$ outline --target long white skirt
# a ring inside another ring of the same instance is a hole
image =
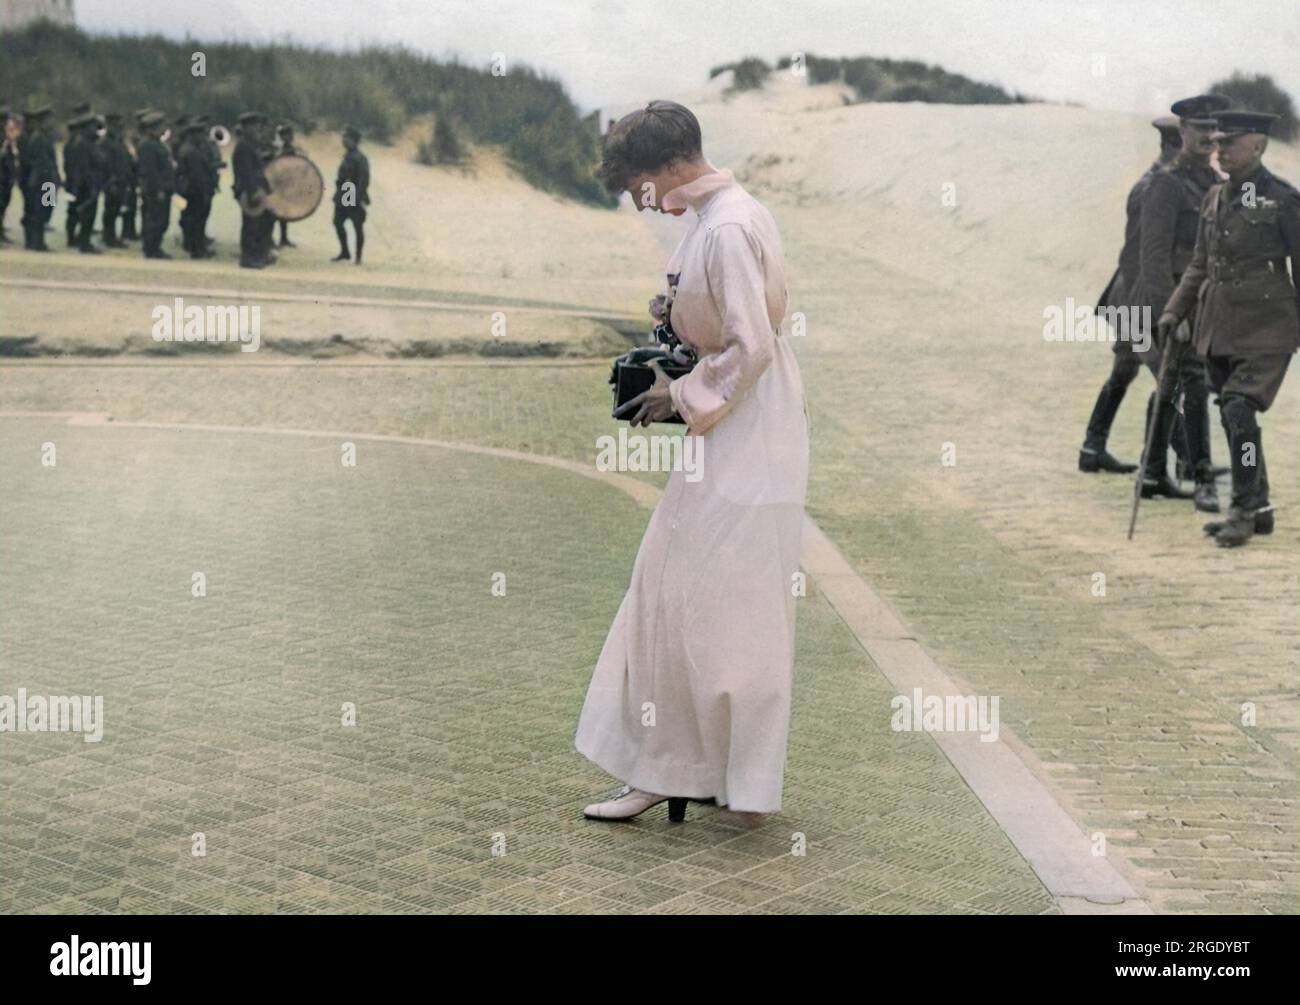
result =
[[[791,700],[796,593],[808,465],[807,415],[797,362],[787,337],[777,337],[773,363],[727,415],[697,441],[703,477],[693,482],[674,469],[640,546],[630,584],[599,657],[579,721],[574,747],[613,776],[636,788],[664,795],[709,798],[738,811],[773,812],[781,808]]]

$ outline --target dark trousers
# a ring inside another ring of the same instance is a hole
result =
[[[206,243],[204,234],[212,200],[211,196],[203,192],[187,196],[186,205],[180,215],[180,225],[183,237],[183,246],[192,255],[200,255],[206,251]]]
[[[276,218],[271,212],[265,211],[253,217],[244,213],[242,217],[240,239],[241,259],[248,261],[264,261],[270,256]]]
[[[1280,388],[1291,359],[1291,353],[1273,355],[1244,357],[1208,357],[1206,363],[1210,386],[1218,397],[1223,428],[1228,439],[1233,483],[1232,507],[1246,514],[1269,506],[1269,484],[1257,415],[1270,407]]]
[[[1185,411],[1190,420],[1186,423],[1173,404],[1178,386],[1177,381],[1167,375],[1164,396],[1173,415],[1171,431],[1163,440],[1167,446],[1171,442],[1179,458],[1188,464],[1190,455],[1209,463],[1208,415],[1203,364],[1193,357],[1178,370],[1184,380]],[[1158,371],[1158,357],[1153,351],[1138,356],[1126,347],[1115,353],[1111,372],[1099,392],[1087,426],[1082,450],[1087,453],[1099,453],[1106,449],[1110,428],[1129,387],[1145,362],[1154,374]],[[1145,430],[1150,427],[1150,417],[1157,395],[1153,393],[1148,402]],[[1192,419],[1199,423],[1193,428]],[[1166,454],[1160,452],[1162,462]]]
[[[138,198],[137,190],[133,187],[127,187],[123,199],[122,217],[123,223],[122,236],[123,240],[134,240],[139,238],[136,221]]]
[[[280,243],[282,246],[289,243],[288,230],[288,221],[284,220],[280,220],[279,223]]]
[[[1198,481],[1212,481],[1207,382],[1205,361],[1197,356],[1190,342],[1174,341],[1168,348],[1169,358],[1166,366],[1164,379],[1153,396],[1151,407],[1160,409],[1152,433],[1152,442],[1148,451],[1148,475],[1156,478],[1167,472],[1167,452],[1170,444]],[[1144,361],[1155,377],[1159,375],[1160,356],[1155,353],[1147,353]],[[1177,408],[1180,392],[1182,397],[1182,412]],[[1148,412],[1148,430],[1152,428]]]
[[[366,210],[362,207],[349,207],[336,205],[333,218],[333,222],[340,245],[341,253],[346,256],[349,252],[347,235],[344,225],[345,221],[351,220],[355,231],[356,239],[356,261],[361,261],[365,241],[364,228],[366,217]]]
[[[90,246],[98,205],[99,191],[92,187],[84,186],[74,191],[75,201],[69,205],[66,216],[65,227],[68,243],[82,248]]]
[[[53,206],[44,204],[41,184],[30,186],[24,191],[24,211],[22,220],[25,236],[25,246],[30,249],[44,249],[46,246],[44,234],[45,228],[53,213]]]
[[[119,243],[117,225],[122,212],[124,194],[122,189],[109,188],[104,191],[103,199],[102,226],[104,244],[112,246]]]
[[[171,204],[171,196],[167,193],[147,193],[142,193],[141,204],[142,250],[145,256],[153,257],[162,253],[163,239],[170,222]]]

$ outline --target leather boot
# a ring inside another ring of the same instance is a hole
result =
[[[1147,447],[1147,464],[1142,476],[1141,496],[1145,499],[1161,497],[1176,499],[1189,499],[1194,497],[1194,492],[1184,490],[1168,475],[1167,458],[1170,437],[1176,413],[1176,408],[1173,401],[1156,401],[1154,406],[1157,410],[1154,425],[1150,430],[1151,440]]]
[[[1273,533],[1275,526],[1273,506],[1268,508],[1256,511],[1254,518],[1254,534],[1259,535],[1268,535]],[[1204,533],[1209,536],[1215,536],[1228,525],[1226,521],[1213,521],[1206,523],[1203,527]]]
[[[1216,513],[1220,512],[1220,504],[1212,465],[1206,460],[1200,463],[1195,472],[1194,506],[1199,511],[1203,512]]]
[[[1105,449],[1111,425],[1127,391],[1127,383],[1119,383],[1113,372],[1100,390],[1088,423],[1084,443],[1080,451],[1078,465],[1080,471],[1091,473],[1100,472],[1131,473],[1136,471],[1136,465],[1121,461],[1109,454]]]
[[[1235,507],[1230,507],[1227,520],[1214,536],[1216,543],[1219,547],[1237,547],[1245,545],[1255,535],[1255,522],[1257,514],[1251,510],[1241,510]]]
[[[1078,461],[1078,470],[1089,473],[1108,472],[1127,474],[1137,471],[1137,464],[1133,463],[1120,461],[1104,449],[1093,451],[1085,447],[1080,450]]]

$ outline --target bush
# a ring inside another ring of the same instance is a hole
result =
[[[710,80],[728,70],[733,71],[733,80],[727,91],[733,92],[760,89],[766,81],[772,70],[763,60],[750,57],[737,62],[715,66],[709,71]]]
[[[1232,99],[1234,108],[1273,113],[1280,117],[1271,130],[1272,135],[1286,142],[1294,140],[1300,130],[1293,101],[1290,95],[1282,89],[1267,75],[1256,75],[1250,78],[1238,71],[1230,77],[1210,85],[1208,93],[1216,93]]]
[[[258,45],[148,36],[91,36],[75,28],[42,22],[0,35],[0,95],[19,107],[32,100],[51,101],[60,117],[79,101],[92,100],[97,110],[129,113],[149,105],[173,117],[183,113],[203,113],[230,127],[243,110],[258,109],[275,118],[334,129],[351,123],[369,140],[389,141],[413,118],[456,109],[447,122],[455,139],[432,137],[428,154],[436,160],[440,141],[448,154],[467,141],[504,147],[530,183],[557,194],[607,206],[616,205],[592,176],[599,143],[560,83],[518,65],[501,77],[454,61],[442,62],[399,47],[372,47],[345,54],[291,44]],[[190,74],[191,53],[205,52],[209,76],[197,78]],[[543,136],[554,146],[547,151],[528,150],[527,143]]]
[[[808,54],[806,60],[809,84],[821,84],[842,80],[852,88],[860,101],[900,102],[909,101],[962,104],[995,104],[1024,103],[1034,100],[1023,95],[1010,93],[995,85],[983,83],[913,60],[902,61],[872,57],[824,58]]]
[[[416,159],[419,163],[427,165],[454,165],[464,163],[468,158],[468,153],[457,133],[449,113],[441,112],[436,117],[430,140],[421,142],[418,147]]]

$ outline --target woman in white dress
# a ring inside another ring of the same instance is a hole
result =
[[[793,348],[780,329],[788,304],[781,244],[773,217],[730,174],[703,159],[699,122],[687,108],[657,100],[620,120],[605,138],[601,178],[614,193],[630,192],[638,208],[681,216],[691,209],[690,228],[667,265],[668,289],[652,302],[652,313],[666,315],[677,335],[697,351],[699,362],[689,374],[671,382],[661,371],[655,385],[629,405],[632,423],[646,426],[678,412],[696,440],[698,469],[673,471],[639,548],[630,583],[595,668],[574,740],[576,749],[627,785],[617,797],[584,808],[589,819],[628,819],[667,800],[670,820],[683,820],[687,800],[717,803],[751,826],[781,807],[792,684],[796,589],[807,476],[808,442],[805,400]]]

